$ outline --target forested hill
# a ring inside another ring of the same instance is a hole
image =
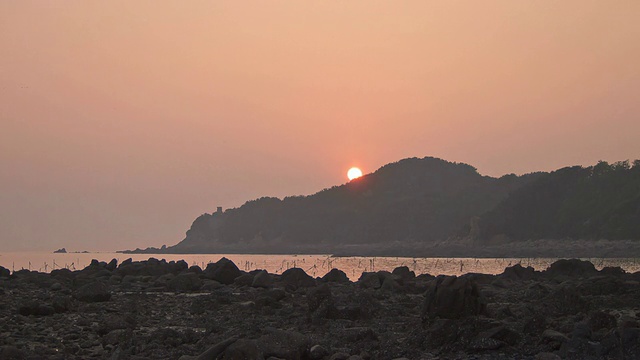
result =
[[[452,253],[447,249],[454,249],[456,256],[470,256],[497,244],[510,244],[524,240],[618,239],[640,240],[640,161],[611,163],[602,162],[590,167],[568,167],[549,173],[535,173],[521,176],[511,175],[495,178],[480,175],[473,166],[428,157],[423,159],[413,158],[386,165],[375,172],[345,184],[326,189],[309,196],[295,196],[282,199],[262,198],[247,202],[241,207],[214,214],[203,214],[194,221],[184,240],[174,246],[133,251],[152,253],[318,253],[407,256]]]
[[[519,177],[513,175],[495,178],[480,175],[473,166],[428,157],[407,159],[384,166],[375,172],[340,186],[336,186],[309,196],[298,196],[283,198],[262,198],[248,202],[239,208],[226,210],[223,214],[204,214],[196,219],[182,242],[164,251],[177,253],[224,252],[274,253],[281,252],[358,252],[364,248],[387,247],[397,244],[430,243],[443,240],[467,228],[471,218],[492,209],[512,191],[533,179],[538,175]]]
[[[480,244],[487,244],[523,240],[548,239],[583,239],[640,240],[640,159],[631,164],[627,161],[610,164],[602,162],[590,167],[577,166],[564,168],[542,176],[535,181],[513,192],[495,208],[481,217],[473,235]]]

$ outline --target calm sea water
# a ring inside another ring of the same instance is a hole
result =
[[[159,254],[155,255],[147,254],[93,253],[76,253],[58,254],[39,252],[0,253],[0,265],[13,271],[25,269],[49,272],[54,269],[65,268],[80,270],[85,267],[94,259],[107,262],[116,258],[119,263],[129,258],[135,261],[146,260],[151,257],[172,261],[184,260],[190,265],[196,265],[205,268],[208,263],[217,261],[223,257],[229,258],[242,270],[264,269],[271,273],[279,274],[289,268],[296,267],[301,268],[314,277],[322,276],[334,267],[345,272],[351,280],[357,280],[361,273],[367,271],[392,270],[399,266],[407,266],[417,274],[448,275],[459,275],[470,272],[492,274],[502,273],[505,267],[519,263],[524,266],[531,266],[537,270],[543,270],[558,259],[552,258],[417,258],[393,257],[332,257],[328,255],[253,255],[231,254]],[[607,259],[594,258],[588,259],[599,269],[606,266],[619,266],[629,272],[640,272],[640,259],[632,258],[613,258]]]

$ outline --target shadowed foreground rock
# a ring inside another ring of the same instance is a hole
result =
[[[562,261],[541,272],[515,265],[500,275],[467,274],[461,277],[417,275],[406,267],[363,274],[358,282],[350,282],[340,270],[333,270],[322,279],[314,279],[301,269],[290,269],[279,275],[261,271],[243,272],[226,258],[204,269],[184,263],[150,259],[146,261],[96,262],[81,271],[57,270],[49,274],[26,271],[0,276],[0,359],[270,359],[315,360],[364,359],[640,359],[640,273],[631,274],[612,268],[598,271],[588,262]]]
[[[457,319],[475,315],[479,315],[483,313],[486,305],[485,301],[482,297],[478,286],[474,280],[468,278],[452,276],[438,276],[431,284],[425,295],[425,300],[421,316],[424,322],[436,318],[453,319]]]

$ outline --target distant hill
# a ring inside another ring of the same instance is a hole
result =
[[[596,166],[586,167],[575,166],[561,169],[540,177],[536,181],[514,191],[496,207],[481,217],[477,223],[477,231],[474,235],[481,244],[539,239],[578,239],[591,240],[600,239],[619,240],[640,239],[640,161],[636,160],[633,165],[626,161],[609,164],[601,161]]]
[[[282,199],[266,197],[247,202],[240,207],[213,214],[203,214],[194,221],[184,240],[173,246],[133,251],[151,253],[327,253],[349,255],[427,256],[431,254],[445,254],[473,256],[471,247],[483,247],[526,240],[575,238],[580,239],[640,239],[640,161],[610,164],[602,162],[592,167],[569,167],[549,173],[534,173],[521,176],[511,175],[495,178],[481,175],[470,165],[427,157],[406,159],[386,165],[374,172],[343,185],[333,187],[308,196],[293,196]]]

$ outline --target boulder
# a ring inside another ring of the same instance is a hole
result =
[[[183,273],[174,277],[167,281],[167,288],[172,291],[181,292],[195,291],[200,289],[202,285],[202,281],[197,274],[193,273]]]
[[[579,277],[583,277],[595,275],[598,273],[594,265],[590,262],[577,259],[561,259],[551,264],[549,268],[543,273],[546,275],[552,277],[562,276]]]
[[[252,287],[263,288],[268,288],[272,286],[273,282],[271,275],[269,275],[267,271],[263,270],[262,270],[258,272],[257,272],[253,278],[251,285]]]
[[[338,283],[348,283],[349,279],[346,274],[342,271],[338,269],[333,268],[326,274],[320,279],[325,282]]]
[[[308,341],[307,337],[300,333],[292,331],[287,331],[275,329],[269,329],[268,334],[261,337],[258,341],[259,346],[263,353],[265,358],[271,356],[283,359],[292,360],[299,360],[303,358],[308,349]]]
[[[261,360],[265,359],[265,358],[256,341],[254,340],[243,339],[239,339],[228,347],[224,352],[222,358],[224,360]]]
[[[591,330],[595,332],[601,329],[615,329],[617,325],[617,321],[615,316],[609,313],[602,311],[593,311],[589,316],[588,320],[588,324]]]
[[[19,307],[18,311],[20,315],[27,316],[31,315],[36,316],[47,316],[55,314],[55,309],[51,306],[47,304],[42,303],[38,301],[29,301],[24,303]]]
[[[432,283],[426,292],[424,304],[421,315],[423,322],[436,318],[457,319],[484,313],[486,308],[486,304],[476,283],[471,278],[461,278],[454,276],[438,276]]]
[[[7,278],[10,276],[10,270],[5,268],[1,266],[0,267],[0,277]]]
[[[308,275],[303,269],[297,268],[290,268],[283,272],[280,277],[280,281],[286,286],[290,286],[294,288],[307,287],[312,287],[317,285],[315,279]]]
[[[77,289],[74,295],[76,299],[85,302],[101,302],[108,301],[111,297],[108,285],[103,282],[98,281],[92,282],[82,286]]]
[[[312,312],[316,310],[324,303],[329,304],[333,304],[332,294],[330,289],[327,284],[323,284],[319,286],[311,289],[307,291],[307,299],[309,311]]]
[[[397,276],[403,280],[405,281],[415,279],[416,276],[414,271],[412,271],[406,266],[399,266],[401,267],[396,267],[392,272],[393,275]]]
[[[510,267],[506,267],[501,277],[512,280],[531,280],[536,276],[537,272],[533,268],[529,266],[525,268],[520,265],[521,264],[517,264]]]
[[[222,284],[228,285],[233,284],[234,280],[238,277],[242,275],[242,273],[236,265],[230,260],[224,257],[217,262],[208,264],[206,268],[203,272],[204,276],[209,279],[214,280]]]
[[[376,289],[380,288],[382,284],[379,276],[378,273],[372,272],[363,272],[357,282],[357,283],[360,287],[372,289]]]

